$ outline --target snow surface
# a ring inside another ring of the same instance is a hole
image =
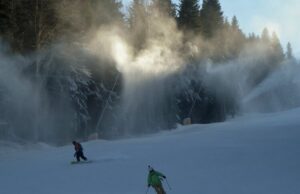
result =
[[[171,188],[165,183],[164,187],[168,194],[300,194],[300,109],[296,109],[280,113],[248,115],[223,123],[204,125],[193,125],[149,136],[115,141],[105,141],[101,140],[83,143],[85,154],[94,162],[85,164],[71,165],[70,162],[73,158],[73,146],[68,146],[57,148],[43,145],[29,149],[22,149],[11,146],[1,146],[0,151],[0,194],[142,194],[147,192],[146,182],[148,164],[166,175]],[[153,189],[149,189],[148,194],[154,194]]]

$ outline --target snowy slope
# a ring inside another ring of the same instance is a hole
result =
[[[166,193],[180,194],[300,194],[300,108],[291,111],[279,113],[255,115],[249,115],[235,119],[225,123],[205,125],[193,125],[169,132],[166,132],[145,137],[114,141],[96,141],[83,143],[87,157],[93,160],[93,163],[76,165],[70,165],[73,155],[72,145],[60,148],[44,147],[22,150],[18,149],[13,152],[5,152],[5,148],[0,148],[0,194],[141,194],[146,193],[147,164],[149,164],[166,175],[172,189],[171,191],[165,183]],[[148,193],[155,193],[151,188]]]

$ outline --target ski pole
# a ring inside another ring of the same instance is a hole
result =
[[[165,178],[167,184],[169,188],[169,190],[173,190],[172,189],[169,184],[167,178]]]

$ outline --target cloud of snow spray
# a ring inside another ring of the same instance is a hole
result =
[[[53,49],[49,48],[49,50],[32,54],[27,56],[20,56],[12,53],[9,48],[5,48],[0,45],[0,91],[1,95],[0,104],[1,109],[0,118],[0,138],[5,138],[17,141],[31,141],[35,142],[42,141],[54,143],[63,143],[73,138],[76,131],[76,124],[74,123],[75,111],[71,101],[72,91],[72,86],[77,91],[78,84],[72,83],[78,80],[72,78],[73,74],[72,71],[80,71],[76,76],[84,83],[88,77],[88,73],[84,72],[84,68],[80,69],[76,63],[76,60],[71,60],[70,56],[64,55],[64,51],[65,47],[54,46]],[[38,60],[42,68],[38,73],[34,71]]]
[[[247,95],[243,99],[242,103],[244,111],[257,112],[270,112],[286,110],[300,106],[300,81],[299,77],[300,69],[300,65],[291,61],[287,61],[282,64],[282,66],[275,71]]]
[[[300,79],[299,81],[300,65],[294,60],[285,60],[282,64],[270,71],[266,78],[262,80],[259,84],[253,83],[267,72],[270,65],[275,65],[273,64],[268,64],[266,47],[263,45],[251,45],[243,50],[237,59],[224,64],[216,65],[209,63],[205,63],[205,71],[204,82],[206,86],[212,90],[218,91],[219,95],[223,97],[230,95],[234,97],[234,99],[240,108],[239,113],[254,112],[267,112],[280,111],[300,106]]]
[[[17,68],[15,63],[20,63],[25,64],[28,62],[24,58],[16,56],[10,57],[5,54],[7,50],[1,43],[0,48],[0,65],[1,69],[0,73],[0,77],[1,97],[2,95],[1,102],[2,107],[1,114],[2,118],[5,117],[9,117],[9,114],[16,112],[20,115],[13,115],[17,121],[18,120],[24,116],[24,119],[21,125],[27,123],[25,118],[31,114],[23,114],[22,111],[25,110],[32,109],[32,107],[28,107],[30,101],[34,99],[31,95],[33,93],[31,84],[26,80],[22,79],[20,71]],[[6,121],[1,121],[1,133],[9,133],[8,129],[9,125]],[[24,134],[26,133],[24,130]],[[35,104],[37,103],[32,103]]]
[[[178,49],[181,47],[181,33],[176,28],[175,22],[169,18],[164,17],[159,19],[157,18],[148,18],[148,23],[153,27],[148,31],[145,46],[143,49],[138,52],[135,51],[132,43],[124,38],[124,32],[118,28],[114,27],[106,28],[101,28],[96,34],[89,45],[89,50],[99,52],[104,52],[106,56],[111,56],[117,64],[117,68],[121,72],[124,86],[121,98],[121,105],[117,113],[118,123],[115,123],[113,129],[108,132],[111,135],[123,135],[143,133],[148,132],[162,128],[166,128],[164,120],[168,115],[168,106],[172,89],[169,80],[169,76],[178,71],[184,60],[180,57]],[[96,48],[100,45],[106,45],[105,51]]]
[[[44,111],[40,111],[45,107],[42,104],[48,99],[43,99],[43,96],[37,88],[38,88],[24,73],[24,68],[28,67],[32,62],[31,59],[16,55],[10,53],[8,48],[4,48],[3,45],[0,45],[0,78],[1,98],[0,102],[1,106],[1,125],[1,136],[8,136],[12,137],[18,134],[18,136],[25,139],[29,139],[34,141],[38,139],[39,134],[45,135],[51,133],[51,131],[47,131],[46,127],[42,127],[43,124],[49,124],[44,122],[48,115],[44,114]]]
[[[209,91],[217,94],[219,98],[223,99],[230,98],[234,101],[241,107],[240,111],[268,111],[277,110],[299,105],[299,101],[295,100],[299,94],[297,88],[299,88],[299,82],[285,79],[285,84],[292,82],[295,84],[284,87],[290,91],[296,89],[293,93],[294,97],[292,101],[286,102],[287,93],[276,94],[272,89],[276,86],[270,86],[275,82],[270,80],[280,80],[279,76],[283,75],[288,78],[288,70],[296,68],[288,64],[284,64],[266,80],[259,85],[259,88],[253,88],[253,81],[260,77],[265,67],[259,66],[267,60],[267,50],[264,45],[250,45],[243,50],[239,58],[225,64],[213,64],[208,61],[198,63],[198,69],[190,75],[184,77],[184,73],[179,80],[174,80],[174,75],[179,75],[187,68],[190,63],[188,59],[190,56],[203,57],[210,53],[214,53],[218,52],[219,46],[213,42],[202,40],[201,38],[192,36],[184,43],[182,34],[177,28],[173,19],[161,16],[158,18],[154,14],[147,17],[147,25],[151,26],[147,31],[145,41],[145,46],[137,52],[134,48],[133,42],[128,39],[128,33],[115,26],[101,27],[95,34],[88,45],[89,50],[103,57],[111,57],[117,64],[118,70],[121,72],[124,86],[122,94],[121,106],[118,112],[118,122],[114,124],[113,130],[109,128],[109,136],[114,135],[122,135],[135,134],[155,131],[167,127],[163,124],[168,116],[168,111],[171,111],[169,105],[172,98],[181,89],[186,86],[186,79],[195,79],[202,82]],[[262,95],[271,95],[274,100],[267,106],[262,103],[269,100]],[[227,36],[227,40],[234,39],[234,37]]]

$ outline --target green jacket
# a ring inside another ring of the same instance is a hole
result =
[[[160,186],[162,184],[161,181],[161,177],[165,177],[165,175],[159,172],[153,170],[149,172],[148,177],[148,185],[155,186]]]

